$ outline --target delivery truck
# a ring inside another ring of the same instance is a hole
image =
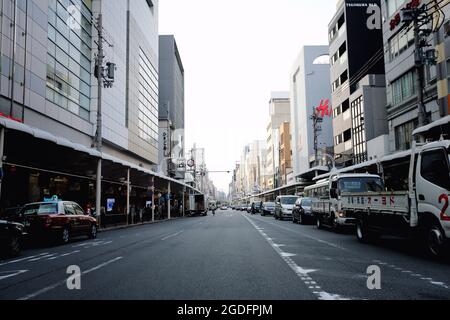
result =
[[[439,141],[413,142],[413,146],[409,153],[409,170],[407,190],[374,192],[351,192],[339,194],[342,205],[341,209],[343,214],[355,217],[356,221],[356,236],[359,241],[365,243],[369,242],[384,234],[400,235],[412,238],[432,256],[442,256],[448,254],[450,234],[450,144],[448,127],[445,127]],[[416,133],[423,133],[423,130],[416,130]]]

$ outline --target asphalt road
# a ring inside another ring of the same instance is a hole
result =
[[[386,239],[375,245],[363,245],[358,243],[352,234],[338,234],[325,230],[318,230],[313,226],[294,225],[289,221],[277,221],[270,217],[253,216],[246,213],[227,211],[218,211],[215,216],[189,218],[101,233],[96,240],[78,239],[65,246],[49,247],[26,250],[22,256],[13,260],[0,261],[0,299],[50,299],[67,300],[118,299],[149,300],[316,300],[427,299],[450,299],[450,262],[430,260],[418,254],[412,244],[400,239]],[[381,289],[369,290],[367,286],[367,268],[373,264],[381,268]],[[74,265],[81,269],[81,290],[68,290],[67,285],[67,268]]]

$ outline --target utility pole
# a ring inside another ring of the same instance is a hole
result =
[[[427,125],[430,122],[427,116],[426,107],[424,103],[424,91],[425,87],[424,78],[424,66],[436,65],[437,61],[436,52],[434,49],[427,50],[423,49],[431,46],[429,43],[428,38],[433,31],[426,26],[432,21],[432,17],[428,12],[428,8],[426,4],[420,5],[420,1],[414,0],[401,10],[401,21],[405,27],[411,28],[411,23],[414,32],[415,54],[416,86],[418,110],[418,117],[419,127]]]
[[[103,81],[102,74],[104,54],[103,49],[103,26],[102,15],[101,12],[98,16],[97,24],[98,36],[98,52],[96,62],[96,71],[95,71],[98,82],[97,113],[97,128],[96,132],[95,141],[96,147],[99,152],[102,153],[102,93]],[[96,207],[97,217],[100,227],[101,225],[101,191],[102,169],[102,157],[98,161],[97,173],[96,182]]]
[[[418,104],[418,113],[419,127],[425,126],[428,122],[426,111],[426,109],[423,98],[424,98],[423,92],[424,88],[424,73],[423,52],[422,41],[420,33],[419,19],[414,19],[414,30],[415,54],[415,58],[416,82],[416,88]]]
[[[98,90],[97,103],[97,125],[95,139],[95,146],[101,155],[103,146],[102,139],[102,91],[103,87],[108,88],[112,88],[114,82],[116,65],[110,62],[106,62],[106,67],[103,66],[105,57],[104,52],[103,43],[105,40],[103,36],[103,17],[101,12],[100,12],[97,19],[96,28],[98,32],[97,51],[94,75],[97,79]],[[96,181],[96,207],[97,217],[100,227],[101,213],[101,192],[102,170],[102,157],[98,161]],[[129,206],[126,211],[129,215]]]
[[[315,161],[315,166],[318,166],[319,149],[319,145],[318,138],[322,130],[321,123],[323,122],[323,118],[319,116],[317,112],[315,106],[313,109],[313,114],[310,118],[313,122],[313,131],[314,141]]]

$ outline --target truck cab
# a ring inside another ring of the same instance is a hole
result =
[[[412,226],[423,226],[427,233],[428,246],[432,253],[438,254],[446,239],[450,239],[450,210],[449,206],[450,190],[450,140],[444,140],[436,142],[430,143],[423,146],[418,155],[412,155],[417,157],[416,161],[411,161],[416,166],[410,175],[410,190],[411,200],[415,199],[417,204],[417,208],[412,207]]]

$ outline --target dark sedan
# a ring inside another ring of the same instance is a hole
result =
[[[273,202],[264,202],[261,209],[261,215],[263,216],[270,215],[274,215],[275,209],[275,203]]]
[[[296,202],[294,206],[292,219],[293,223],[297,223],[302,224],[310,223],[315,221],[315,218],[311,208],[312,200],[311,198],[303,197],[304,198],[299,198]]]
[[[4,255],[7,257],[14,257],[18,256],[21,252],[23,238],[24,232],[24,227],[22,224],[3,220],[0,220],[0,256]]]

